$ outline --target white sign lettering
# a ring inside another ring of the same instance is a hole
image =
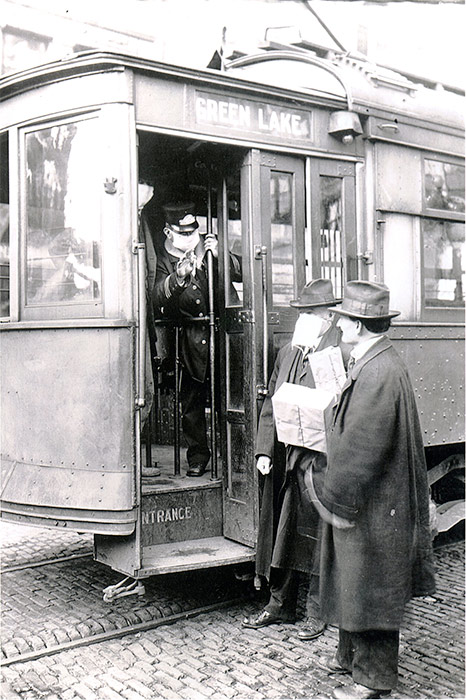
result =
[[[146,525],[158,523],[176,522],[186,520],[192,518],[192,506],[182,506],[180,507],[174,507],[166,509],[160,509],[148,511],[144,511],[142,514],[142,524]]]
[[[311,114],[303,110],[288,109],[249,100],[231,98],[227,99],[207,93],[197,92],[195,103],[195,116],[197,124],[201,124],[240,130],[244,134],[248,132],[260,133],[292,140],[309,140],[311,136]]]

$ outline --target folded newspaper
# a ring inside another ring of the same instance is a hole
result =
[[[340,392],[346,377],[340,349],[335,347],[330,347],[320,352],[312,354],[309,359],[315,382],[317,388],[311,388],[286,382],[282,384],[272,398],[274,416],[278,440],[284,443],[303,447],[326,453],[326,415]]]

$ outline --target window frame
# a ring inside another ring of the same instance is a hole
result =
[[[101,231],[100,245],[101,271],[100,298],[81,301],[45,301],[34,304],[27,303],[27,253],[28,233],[27,210],[27,136],[33,133],[84,121],[95,120],[100,142],[102,142],[102,133],[103,127],[101,109],[93,109],[89,111],[77,113],[59,118],[29,123],[25,126],[18,129],[19,163],[18,183],[19,187],[19,307],[20,319],[25,321],[78,319],[83,318],[103,318],[105,313],[104,300],[105,295],[104,272],[104,241],[102,235],[102,202],[96,218],[97,225]],[[102,170],[103,162],[103,149],[97,158],[97,166]]]
[[[422,209],[422,216],[433,218],[441,218],[446,220],[465,221],[465,212],[452,211],[452,210],[435,208],[427,206],[426,197],[425,181],[426,173],[426,161],[435,161],[440,163],[458,166],[465,169],[464,162],[457,158],[442,156],[438,154],[424,153],[423,152],[421,162],[422,171],[421,174]]]
[[[427,205],[425,184],[426,172],[426,161],[435,161],[444,164],[450,164],[465,169],[464,161],[456,157],[438,153],[424,152],[421,158],[421,177],[422,211],[420,217],[419,233],[420,241],[420,265],[421,287],[420,306],[421,320],[427,322],[431,321],[448,323],[455,322],[464,322],[465,306],[427,306],[425,298],[425,268],[424,229],[423,225],[424,221],[430,219],[445,222],[465,223],[465,212],[434,208]]]

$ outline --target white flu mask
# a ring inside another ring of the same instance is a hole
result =
[[[198,231],[194,231],[193,233],[186,235],[179,234],[174,232],[175,231],[168,230],[167,236],[171,242],[174,247],[178,250],[184,253],[193,250],[198,244],[200,239]]]
[[[314,348],[322,335],[330,326],[330,322],[312,313],[301,313],[297,319],[292,340],[292,346],[298,346]]]

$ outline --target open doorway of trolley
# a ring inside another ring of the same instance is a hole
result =
[[[138,238],[145,246],[147,300],[144,387],[145,401],[136,416],[140,458],[139,515],[135,539],[141,554],[138,576],[186,567],[190,563],[199,566],[252,560],[255,541],[257,487],[253,468],[254,410],[249,389],[255,374],[244,367],[244,359],[251,354],[253,340],[239,320],[244,307],[252,302],[245,291],[251,287],[250,273],[243,275],[245,252],[245,223],[243,217],[246,149],[139,130],[137,134]],[[168,236],[166,206],[188,206],[198,226],[194,233],[198,241],[211,233],[219,241],[216,255],[202,251],[202,244],[184,254],[194,256],[194,267],[189,280],[189,313],[179,290],[171,291],[169,278],[185,256],[174,251],[175,244],[184,245],[184,241]],[[97,536],[97,557],[119,568],[113,542]],[[202,473],[190,476],[188,459],[196,449],[204,448]],[[234,543],[247,546],[234,549]]]
[[[226,460],[221,418],[226,398],[220,377],[224,362],[224,346],[220,334],[226,307],[241,307],[243,300],[241,206],[241,167],[246,150],[182,138],[172,137],[138,130],[138,213],[139,239],[146,244],[147,284],[148,290],[147,325],[149,361],[146,365],[146,404],[142,412],[142,474],[144,491],[167,482],[171,487],[189,471],[188,456],[196,450],[191,443],[197,438],[204,451],[201,457],[193,457],[206,468],[191,484],[222,480]],[[187,256],[194,261],[194,269],[185,283],[192,283],[189,316],[177,290],[170,292],[167,278]],[[198,227],[189,235],[170,236],[178,227],[167,229],[167,206],[174,209],[188,207]],[[203,249],[202,239],[211,234],[218,240],[218,250],[212,255]],[[191,379],[202,388],[193,392],[199,404],[192,408],[186,401]],[[190,412],[195,416],[197,437],[189,423]],[[182,251],[187,240],[190,250]],[[199,242],[193,250],[191,239]]]

